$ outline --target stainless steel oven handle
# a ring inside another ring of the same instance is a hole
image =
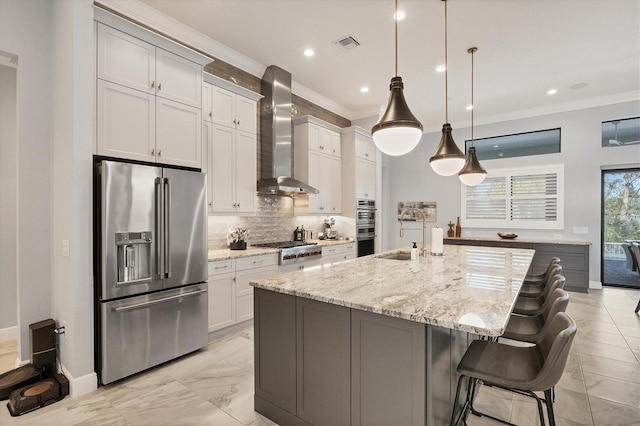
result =
[[[163,246],[162,239],[162,209],[162,193],[161,188],[162,182],[162,178],[158,177],[155,180],[155,216],[156,226],[155,233],[156,231],[155,245],[156,279],[162,279],[162,263],[160,255],[160,251]]]
[[[185,293],[172,296],[147,302],[139,303],[131,305],[120,307],[116,307],[112,308],[112,311],[117,313],[122,312],[143,308],[154,305],[186,297],[193,297],[207,292],[207,289],[201,289],[189,293]]]
[[[170,226],[171,196],[171,182],[169,178],[165,178],[165,217],[164,219],[165,223],[164,230],[165,231],[164,238],[165,273],[165,278],[171,278],[172,274],[171,261],[171,252],[170,245],[171,231]]]

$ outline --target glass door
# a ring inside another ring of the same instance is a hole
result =
[[[640,288],[640,245],[640,168],[602,171],[602,258],[601,262],[602,280],[604,285]]]

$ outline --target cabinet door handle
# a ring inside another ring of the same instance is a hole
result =
[[[264,260],[257,261],[255,260],[254,259],[253,264],[259,264],[264,263]]]
[[[216,270],[221,269],[225,269],[229,267],[229,265],[226,265],[222,266],[215,266],[214,269]]]
[[[208,115],[211,117],[212,117],[212,111],[210,111]]]
[[[212,202],[211,200],[208,204],[211,208],[212,206]]]
[[[161,149],[159,149],[158,152],[158,157],[161,157],[162,153],[161,155]]]
[[[370,195],[367,193],[364,194],[366,198],[367,197]]]
[[[152,81],[151,84],[151,88],[154,88],[155,86],[155,81]]]
[[[151,151],[151,155],[154,156],[155,156],[155,149],[152,149]]]
[[[237,125],[240,126],[240,121],[239,118],[237,121]]]
[[[236,283],[237,281],[236,282],[236,278],[234,275],[233,280],[233,282]]]
[[[369,154],[367,153],[365,153],[365,157],[369,157]]]
[[[235,119],[233,119],[233,123],[236,124],[237,124],[237,120]]]
[[[321,145],[318,147],[322,150],[324,150],[324,147],[325,146]]]
[[[161,83],[159,83],[158,86],[158,91],[162,90],[161,89]]]

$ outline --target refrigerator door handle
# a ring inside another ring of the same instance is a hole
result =
[[[165,207],[164,216],[164,258],[165,278],[171,278],[172,274],[171,265],[171,259],[170,240],[171,234],[170,223],[171,201],[171,180],[168,178],[164,178],[165,182],[165,186],[164,188],[165,192],[164,196],[165,200],[164,207]]]
[[[163,179],[159,177],[155,177],[155,201],[156,205],[155,212],[156,233],[157,237],[155,243],[156,279],[162,279],[163,269],[161,251],[163,244],[163,228],[162,191],[161,187]]]
[[[139,303],[126,306],[112,308],[112,311],[117,313],[122,312],[143,308],[154,305],[163,303],[181,298],[197,296],[207,292],[207,289],[202,289],[187,293],[179,294],[160,299],[155,300],[147,302]]]

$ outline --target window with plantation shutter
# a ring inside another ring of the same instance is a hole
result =
[[[563,164],[554,166],[532,167],[513,169],[492,170],[481,184],[473,187],[463,185],[462,197],[463,225],[467,227],[539,229],[563,229]]]

